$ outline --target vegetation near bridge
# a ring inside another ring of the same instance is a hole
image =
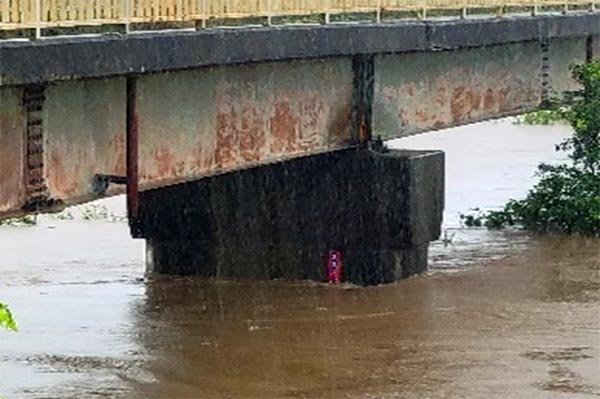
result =
[[[17,331],[17,326],[15,320],[14,320],[10,311],[6,305],[2,303],[0,303],[0,327],[13,331]]]
[[[586,64],[572,67],[573,76],[581,85],[582,89],[570,97],[571,107],[561,112],[561,117],[570,123],[574,131],[573,136],[556,146],[557,151],[568,152],[569,162],[556,165],[540,164],[537,173],[541,180],[529,192],[525,199],[509,201],[502,210],[485,212],[482,216],[461,216],[468,226],[481,225],[494,229],[517,225],[529,230],[547,233],[577,234],[591,236],[600,236],[600,59]]]

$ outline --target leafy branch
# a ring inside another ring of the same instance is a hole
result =
[[[11,331],[17,331],[17,325],[13,317],[11,312],[7,306],[6,304],[0,303],[0,327],[4,328]]]

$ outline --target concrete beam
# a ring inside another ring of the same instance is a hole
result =
[[[142,190],[242,169],[286,159],[350,147],[358,143],[352,126],[353,112],[361,106],[351,59],[329,59],[219,67],[140,76],[137,85],[140,138],[139,145],[139,183]],[[124,176],[126,172],[126,83],[123,77],[100,79],[58,82],[45,87],[40,116],[42,135],[40,153],[44,160],[42,175],[50,197],[68,206],[97,198],[99,193],[94,183],[96,175]],[[27,147],[26,114],[23,104],[24,90],[18,87],[2,87],[0,94],[0,216],[19,211],[28,200],[24,183],[29,170],[24,159]],[[120,185],[111,185],[105,195],[113,195],[123,191]]]
[[[453,51],[427,52],[418,52],[406,54],[387,54],[374,57],[375,77],[373,111],[373,132],[384,139],[389,139],[491,119],[514,115],[533,110],[550,97],[560,97],[566,92],[576,90],[579,86],[568,71],[571,65],[585,62],[589,44],[586,36],[547,40],[545,45],[532,41],[478,48],[461,49]]]
[[[359,54],[376,54],[478,47],[554,38],[600,35],[600,13],[581,13],[561,16],[555,15],[493,19],[367,24],[288,26],[246,29],[201,31],[197,32],[181,31],[162,33],[148,33],[123,36],[113,35],[46,39],[38,41],[0,41],[0,86],[16,85],[63,80],[96,78],[135,73],[151,73],[219,65],[299,59],[353,56]]]
[[[0,92],[0,214],[20,208],[25,202],[26,193],[25,180],[25,146],[26,134],[25,130],[26,122],[26,115],[23,105],[23,91],[16,88],[3,88]]]

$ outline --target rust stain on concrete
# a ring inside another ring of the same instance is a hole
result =
[[[330,125],[328,141],[328,145],[336,147],[341,147],[356,144],[352,129],[352,107],[343,107],[338,110],[336,114],[332,115],[332,119]]]
[[[113,155],[112,166],[111,170],[112,174],[125,176],[126,172],[126,150],[125,135],[121,133],[116,133],[118,134],[113,134],[109,140],[108,147],[108,151]]]
[[[496,102],[496,97],[494,91],[490,88],[488,88],[485,92],[483,100],[483,109],[487,112],[494,110],[497,103]]]
[[[374,117],[375,134],[388,138],[399,137],[425,131],[455,126],[516,113],[537,107],[541,100],[541,86],[538,78],[541,68],[541,49],[534,43],[517,43],[491,48],[466,49],[452,52],[403,54],[399,55],[384,55],[376,57],[376,71]]]
[[[299,111],[297,116],[299,120],[299,150],[309,152],[322,148],[324,142],[323,138],[327,136],[328,132],[320,129],[325,115],[325,106],[320,98],[312,92],[307,97],[300,100],[298,105]]]
[[[286,100],[282,100],[274,104],[273,114],[270,119],[270,123],[272,139],[271,150],[273,154],[279,154],[292,153],[296,151],[297,134],[298,126],[298,121],[295,115],[292,111],[290,101]]]
[[[141,178],[143,186],[160,186],[161,182],[171,183],[251,167],[265,163],[344,147],[350,145],[353,80],[350,59],[345,60],[321,60],[223,67],[181,72],[176,75],[143,77],[140,81],[141,161]],[[165,148],[169,148],[173,156],[167,157]]]
[[[353,144],[351,124],[353,87],[352,64],[350,59],[337,59],[223,67],[141,77],[139,85],[140,127],[140,179],[143,189],[251,167],[261,164],[346,147]],[[61,82],[48,88],[45,105],[46,177],[50,196],[67,204],[84,201],[94,197],[92,182],[96,174],[125,175],[125,127],[124,80],[118,77],[94,81]],[[14,130],[6,140],[0,135],[0,167],[7,170],[9,164],[13,171],[1,174],[0,212],[22,206],[22,144],[15,141],[15,135],[23,134],[23,120],[7,116],[9,111],[19,115],[21,97],[16,95],[14,103],[2,108],[2,134]],[[8,139],[13,147],[4,144]],[[19,126],[16,130],[8,125]]]
[[[163,146],[155,150],[154,159],[155,165],[158,172],[161,176],[169,177],[173,177],[176,173],[176,158],[169,147]]]
[[[478,91],[477,87],[471,87],[460,86],[453,89],[453,91],[450,106],[452,117],[454,122],[459,123],[471,120],[475,112],[479,111],[480,107],[481,96]]]
[[[77,154],[67,150],[63,152],[57,149],[53,149],[47,156],[47,169],[51,171],[48,175],[48,185],[51,190],[52,195],[58,198],[63,198],[78,194],[77,193],[77,169],[81,168],[66,169],[64,159],[68,157],[70,166],[74,164],[73,160],[80,157]],[[81,165],[78,161],[76,165]]]
[[[260,109],[258,105],[250,104],[242,107],[241,132],[239,139],[239,150],[241,162],[257,162],[263,159],[268,152],[266,145],[267,126],[266,122],[267,116]]]
[[[25,115],[20,106],[22,91],[15,88],[2,88],[0,91],[0,212],[8,211],[20,208],[23,204],[25,200],[24,170],[25,164],[25,145],[24,141],[25,133]]]
[[[216,166],[220,168],[228,168],[237,164],[237,154],[238,148],[237,144],[239,140],[240,133],[237,125],[239,117],[233,104],[220,104],[218,108],[216,131],[216,155],[215,153]]]
[[[93,179],[96,174],[125,175],[125,81],[121,78],[112,78],[89,81],[68,81],[47,87],[44,105],[44,127],[46,170],[46,178],[50,197],[55,200],[59,200],[67,204],[77,203],[97,196],[93,191]],[[120,191],[121,187],[114,187],[109,191],[109,195]]]

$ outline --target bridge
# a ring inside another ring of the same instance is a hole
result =
[[[575,89],[568,65],[600,57],[600,16],[593,2],[466,0],[306,0],[302,1],[166,0],[10,0],[0,5],[0,102],[0,219],[28,213],[57,211],[67,206],[126,192],[132,236],[146,239],[148,270],[162,273],[206,275],[210,277],[324,279],[322,255],[333,248],[344,253],[346,279],[363,284],[387,282],[425,270],[428,244],[439,237],[444,199],[444,156],[440,151],[390,151],[382,144],[384,140],[532,111],[554,96]]]

